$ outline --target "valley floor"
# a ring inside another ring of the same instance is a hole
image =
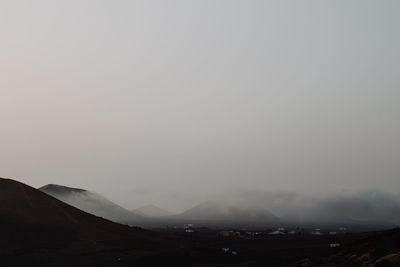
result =
[[[27,244],[18,247],[14,242],[13,248],[0,240],[0,266],[199,266],[343,266],[358,266],[372,264],[379,266],[400,266],[400,230],[396,229],[385,231],[365,233],[350,233],[332,236],[328,235],[315,236],[311,235],[268,235],[260,233],[255,237],[223,237],[218,230],[203,229],[190,233],[178,229],[171,231],[159,230],[151,233],[155,237],[154,241],[122,239],[112,239],[93,242],[73,242],[67,245],[53,247],[49,244],[35,247],[35,243],[41,240],[27,240]],[[331,244],[341,244],[337,247],[331,247]]]

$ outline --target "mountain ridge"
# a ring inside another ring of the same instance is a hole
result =
[[[143,217],[126,209],[111,201],[105,197],[97,193],[85,189],[68,187],[66,186],[54,184],[48,184],[37,189],[56,198],[68,204],[86,212],[119,223],[138,224],[143,218]]]

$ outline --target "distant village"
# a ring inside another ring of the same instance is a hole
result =
[[[349,234],[347,227],[339,227],[334,230],[330,229],[325,231],[319,228],[316,228],[311,230],[298,227],[291,229],[287,229],[283,227],[278,227],[275,229],[270,229],[262,231],[251,231],[244,228],[239,230],[222,230],[218,232],[218,236],[225,238],[241,238],[252,239],[261,238],[266,235],[270,236],[271,235],[312,235],[317,236],[326,235],[330,235],[332,236],[340,234]],[[184,224],[183,229],[185,233],[194,233],[197,231],[203,231],[209,228],[203,227],[196,228],[194,224]]]
[[[222,241],[237,240],[263,240],[280,238],[284,238],[305,237],[303,238],[312,237],[330,237],[325,245],[333,249],[338,248],[342,245],[335,240],[335,236],[346,235],[351,234],[347,227],[339,227],[327,229],[315,228],[313,229],[297,227],[292,228],[278,227],[271,229],[261,230],[255,231],[244,228],[232,230],[216,230],[201,226],[199,227],[192,223],[182,225],[184,227],[178,227],[176,226],[169,229],[176,233],[182,232],[186,238],[190,239],[198,234],[205,235],[215,235],[216,238]],[[234,256],[239,254],[239,250],[229,247],[221,247],[220,249],[221,253],[228,254]]]

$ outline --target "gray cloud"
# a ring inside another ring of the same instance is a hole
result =
[[[359,223],[386,223],[400,225],[400,195],[382,192],[377,190],[369,191],[332,193],[304,194],[285,192],[275,192],[245,191],[215,196],[211,199],[213,203],[225,203],[245,209],[267,209],[285,221],[304,223],[324,222],[325,223],[342,223],[346,222]]]

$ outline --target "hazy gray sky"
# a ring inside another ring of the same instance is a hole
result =
[[[178,210],[190,206],[209,194],[238,190],[285,190],[298,192],[377,189],[394,192],[400,190],[400,1],[367,0],[351,1],[282,1],[231,0],[165,1],[17,1],[0,1],[0,176],[13,178],[34,186],[55,183],[92,189],[130,207],[153,203],[166,208]]]

